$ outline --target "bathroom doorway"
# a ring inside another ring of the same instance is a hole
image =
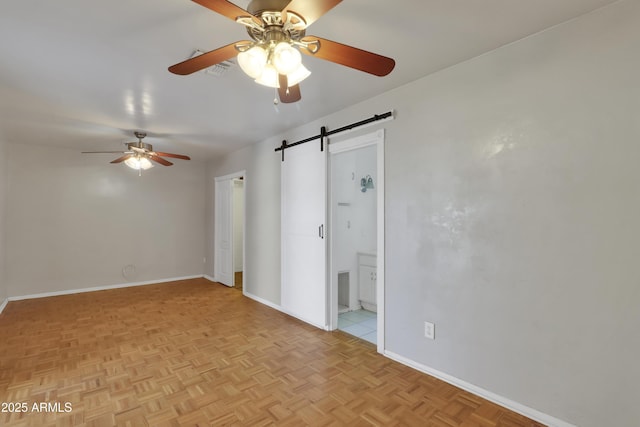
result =
[[[330,292],[331,326],[377,345],[380,352],[383,348],[383,281],[380,273],[384,264],[383,237],[384,212],[383,151],[384,132],[380,130],[374,133],[342,142],[330,144],[330,219],[331,223],[330,252],[331,288]]]

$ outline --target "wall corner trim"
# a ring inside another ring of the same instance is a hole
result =
[[[578,427],[576,426],[511,400],[455,377],[427,366],[414,361],[398,354],[385,350],[384,355],[389,358],[426,374],[437,378],[448,383],[499,405],[550,427]]]
[[[213,282],[217,282],[217,280],[212,276],[206,274],[201,277],[203,277],[208,280]]]
[[[9,300],[8,297],[1,302],[0,303],[0,314],[2,313],[7,304],[8,304]]]

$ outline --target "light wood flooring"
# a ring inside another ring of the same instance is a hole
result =
[[[541,425],[489,402],[377,354],[373,345],[343,333],[322,331],[249,299],[233,289],[201,279],[22,301],[10,302],[0,316],[0,403],[27,403],[28,412],[0,412],[0,426],[218,426],[305,426],[428,426],[451,427],[488,426],[516,427]],[[33,403],[49,403],[48,412],[33,411]]]
[[[234,289],[241,291],[243,290],[243,272],[235,272],[234,275]]]

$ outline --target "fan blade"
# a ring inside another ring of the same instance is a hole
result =
[[[343,0],[317,0],[313,1],[305,0],[292,0],[285,8],[282,12],[282,16],[286,16],[286,12],[290,11],[295,13],[303,18],[307,27],[310,25],[342,1]]]
[[[134,156],[132,155],[134,154],[127,154],[110,162],[111,163],[120,163]]]
[[[175,74],[182,75],[188,75],[224,61],[236,56],[238,52],[235,47],[236,44],[241,43],[252,43],[247,41],[243,41],[239,42],[236,42],[189,59],[169,67],[169,71]]]
[[[155,155],[149,154],[148,157],[152,160],[165,166],[170,166],[174,164],[162,158]]]
[[[395,61],[391,58],[386,57],[353,47],[329,40],[314,36],[308,36],[300,40],[304,43],[319,43],[318,49],[314,51],[302,48],[300,51],[305,54],[323,59],[378,76],[385,76],[389,74],[395,66]]]
[[[286,75],[279,74],[279,84],[278,93],[281,103],[293,103],[299,101],[301,98],[300,88],[298,84],[290,87],[288,85],[288,80]]]
[[[240,17],[251,17],[255,23],[261,26],[263,25],[260,19],[252,15],[252,14],[236,5],[226,0],[193,0],[194,2],[199,4],[234,21],[235,21]]]
[[[154,155],[166,157],[176,158],[186,160],[191,160],[189,156],[177,154],[162,152],[154,152]]]
[[[90,151],[80,152],[84,154],[103,153],[121,153],[126,154],[124,153],[130,154],[133,152],[129,151],[125,151],[119,150],[121,151]]]

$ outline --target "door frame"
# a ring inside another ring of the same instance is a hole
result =
[[[244,181],[243,201],[242,204],[243,214],[242,227],[243,235],[242,240],[243,252],[242,256],[243,260],[243,266],[246,266],[246,201],[247,177],[246,170],[242,170],[237,172],[214,178],[214,228],[214,280],[218,281],[218,274],[220,267],[219,253],[220,245],[219,236],[217,232],[222,225],[222,215],[219,215],[219,207],[216,196],[221,185],[230,185],[232,189],[229,193],[229,198],[228,202],[233,210],[233,180],[242,177]],[[232,283],[231,287],[235,286],[235,274],[233,266],[233,237],[230,242],[230,246],[232,278]],[[228,226],[233,234],[234,219],[233,212],[229,217],[229,223],[224,225]],[[246,272],[243,272],[242,279],[242,291],[244,295],[246,287]]]
[[[377,259],[377,287],[376,291],[377,305],[377,352],[384,353],[385,346],[385,336],[384,332],[385,316],[385,236],[384,229],[385,219],[384,215],[385,199],[384,150],[385,128],[367,134],[351,138],[338,142],[330,142],[329,147],[328,171],[327,176],[331,177],[332,165],[332,155],[375,145],[376,149],[377,175],[377,202],[376,206],[377,212],[377,239],[376,243]],[[332,279],[336,273],[333,264],[332,244],[330,240],[329,249],[329,280],[327,280],[329,305],[329,330],[337,330],[338,322],[338,294],[337,283]],[[331,222],[334,197],[331,191],[331,182],[328,186],[330,213],[326,216]],[[329,224],[329,237],[332,241],[334,227]]]

